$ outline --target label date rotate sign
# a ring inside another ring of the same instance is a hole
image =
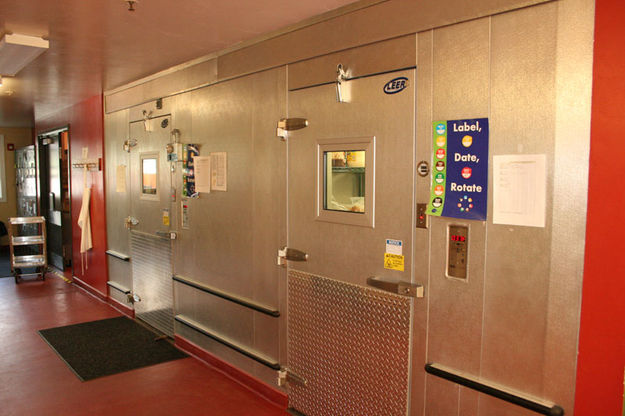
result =
[[[473,119],[438,121],[433,121],[433,149],[432,182],[431,193],[427,211],[428,215],[485,221],[487,217],[489,129],[488,118]]]

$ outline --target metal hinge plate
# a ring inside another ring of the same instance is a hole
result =
[[[307,380],[300,376],[292,372],[288,368],[284,367],[278,371],[278,386],[282,387],[286,386],[286,384],[291,382],[305,386],[307,385]]]
[[[282,140],[286,140],[288,130],[289,131],[298,130],[304,128],[308,126],[308,120],[304,118],[282,118],[277,124],[277,136],[281,138]]]
[[[286,261],[308,261],[308,254],[296,249],[285,247],[283,248],[278,250],[277,264],[281,266],[286,264]]]

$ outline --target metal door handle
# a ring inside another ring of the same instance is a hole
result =
[[[369,277],[367,280],[367,284],[373,287],[393,293],[410,297],[422,298],[424,295],[424,290],[422,285],[416,284],[398,280],[386,280],[376,277]]]
[[[169,239],[174,240],[177,238],[177,234],[176,232],[160,231],[156,231],[155,234],[160,237]]]

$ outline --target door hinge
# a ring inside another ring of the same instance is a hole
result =
[[[127,296],[127,301],[132,304],[133,304],[142,300],[140,296],[137,294],[129,293],[125,296]]]
[[[136,146],[138,142],[137,141],[136,139],[128,139],[124,141],[123,146],[123,150],[127,152],[130,152],[132,148]]]
[[[129,229],[134,226],[136,226],[139,222],[140,221],[136,218],[131,216],[129,216],[124,219],[125,225],[126,228]]]
[[[287,260],[290,261],[308,261],[308,254],[296,249],[285,247],[283,248],[278,250],[277,263],[280,266],[285,265]]]
[[[281,138],[283,141],[286,140],[288,130],[289,131],[298,130],[307,127],[309,123],[307,119],[303,118],[282,118],[277,124],[277,136]]]
[[[282,387],[286,386],[286,384],[291,382],[305,386],[307,385],[307,380],[300,376],[294,373],[287,368],[283,366],[278,372],[278,386]]]

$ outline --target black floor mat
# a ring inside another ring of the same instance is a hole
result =
[[[100,377],[114,374],[164,362],[187,357],[187,355],[174,347],[167,339],[156,340],[160,336],[132,320],[125,317],[114,318],[48,329],[40,330],[39,334],[59,355],[81,380],[85,381]]]

